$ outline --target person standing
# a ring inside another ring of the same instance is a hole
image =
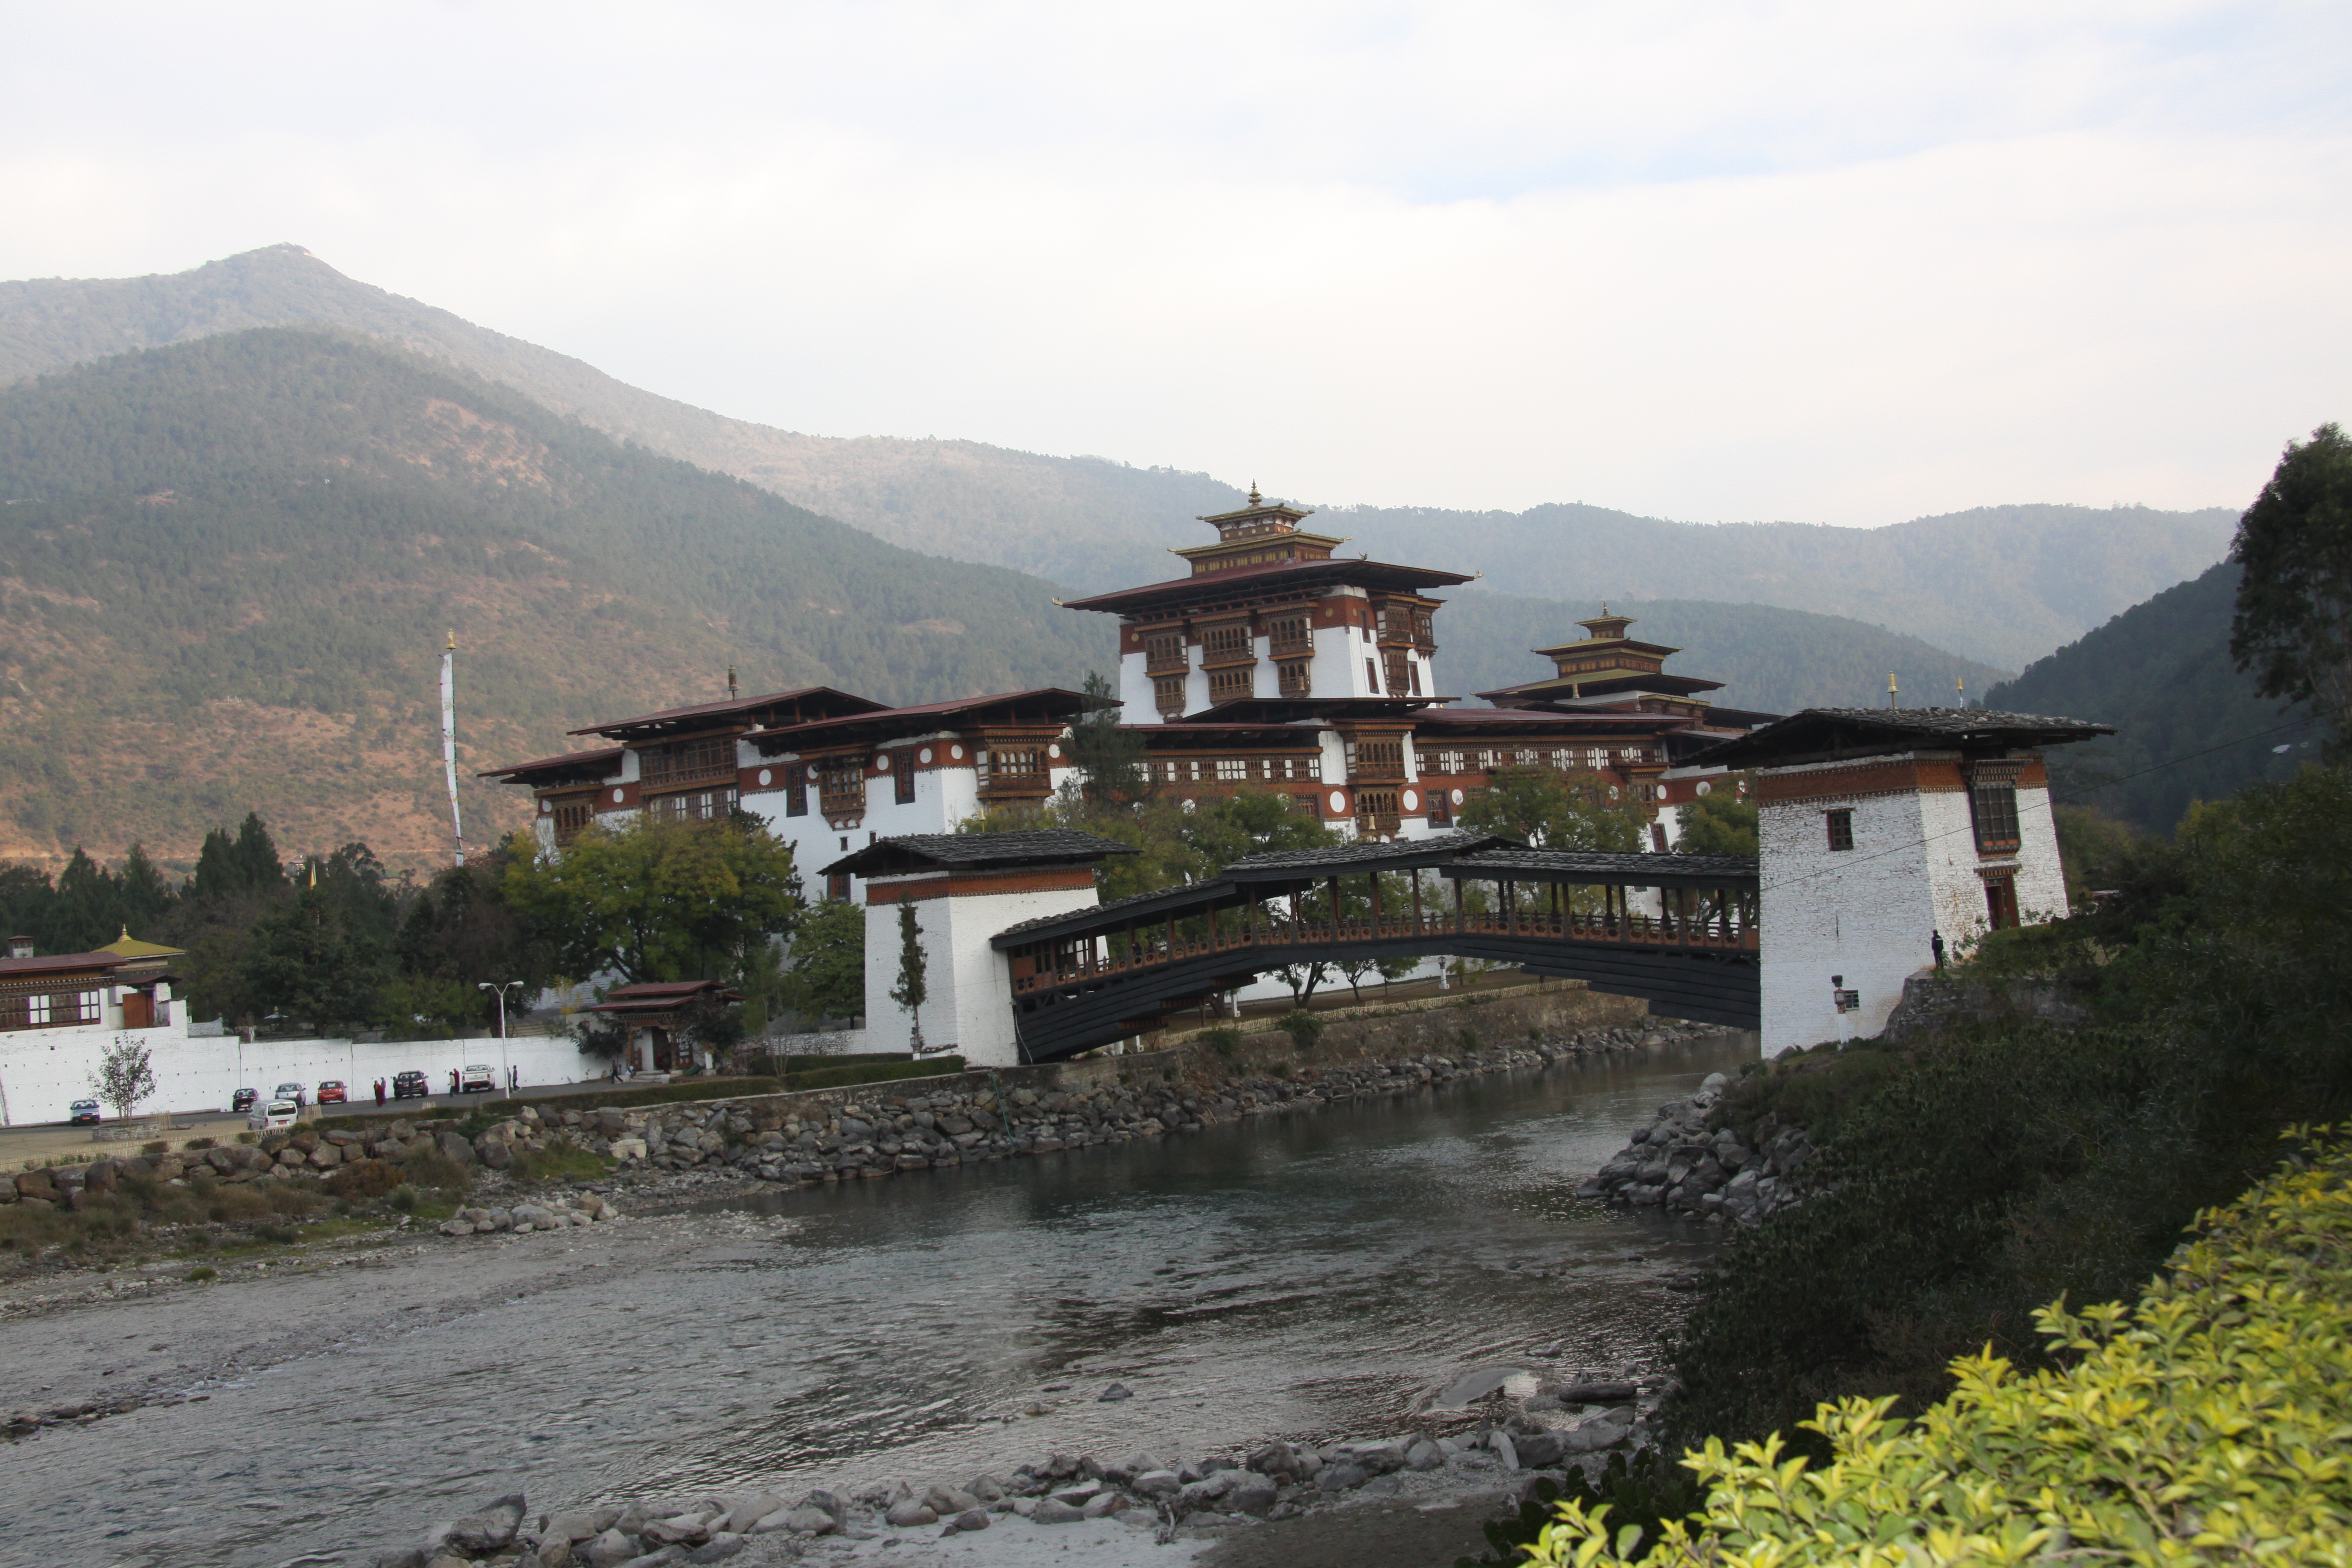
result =
[[[379,1110],[384,1105],[386,1098],[386,1087],[383,1079],[380,1077],[373,1081],[374,1100]]]

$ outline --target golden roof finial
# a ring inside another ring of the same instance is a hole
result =
[[[448,651],[454,652],[455,643],[454,629],[450,629],[447,633],[446,647]]]
[[[1254,479],[1248,495],[1248,500],[1251,506],[1255,507],[1263,504],[1261,494]]]

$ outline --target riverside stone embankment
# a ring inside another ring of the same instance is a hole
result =
[[[1752,1223],[1795,1200],[1784,1178],[1811,1157],[1814,1152],[1803,1129],[1782,1124],[1776,1113],[1759,1121],[1750,1138],[1730,1125],[1710,1126],[1728,1079],[1719,1073],[1709,1076],[1696,1095],[1662,1106],[1652,1126],[1639,1132],[1580,1192],[1579,1196],[1636,1205],[1657,1205],[1707,1221]]]
[[[1087,1068],[1129,1064],[1125,1074],[1072,1075],[1075,1082],[1010,1085],[985,1072],[811,1093],[761,1096],[636,1109],[543,1113],[532,1107],[479,1134],[468,1147],[452,1132],[440,1135],[446,1152],[503,1171],[518,1157],[565,1142],[613,1161],[623,1176],[653,1173],[808,1186],[1126,1142],[1268,1115],[1297,1114],[1338,1103],[1417,1091],[1478,1075],[1528,1068],[1717,1032],[1704,1026],[1658,1022],[1530,1040],[1517,1046],[1465,1045],[1454,1052],[1217,1078],[1150,1057],[1104,1058]]]

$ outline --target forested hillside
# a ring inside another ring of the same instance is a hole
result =
[[[259,809],[292,852],[363,839],[394,863],[439,853],[447,827],[437,768],[436,667],[446,630],[458,637],[461,764],[467,770],[562,749],[564,729],[631,711],[722,696],[730,662],[748,692],[825,682],[900,702],[1076,680],[1108,641],[1099,624],[1057,609],[1044,581],[906,552],[731,479],[614,441],[497,387],[357,339],[268,328],[119,357],[0,393],[0,855],[52,858],[78,842],[111,859],[139,839],[165,865],[188,861],[206,829]],[[521,818],[515,798],[466,782],[469,837],[486,841]]]
[[[2063,748],[2051,757],[2059,793],[2151,832],[2170,832],[2193,799],[2218,800],[2259,781],[2280,781],[2319,755],[2319,736],[2309,725],[2272,733],[2298,715],[2255,695],[2252,680],[2235,670],[2227,647],[2240,568],[2226,562],[2126,611],[1986,694],[1988,706],[2016,711],[2069,716],[2115,724],[2119,733],[2105,741]]]
[[[1240,490],[1205,474],[1014,451],[970,441],[807,436],[730,418],[631,387],[583,363],[345,277],[299,247],[281,244],[165,277],[0,282],[0,383],[118,352],[261,325],[313,322],[349,328],[454,363],[606,432],[751,482],[896,543],[1038,574],[1090,592],[1163,579],[1173,565],[1164,548],[1206,538],[1195,517],[1240,504]],[[1326,511],[1318,521],[1374,556],[1486,573],[1488,582],[1569,601],[1695,599],[1758,603],[1852,617],[2014,668],[2221,557],[2234,514],[2030,505],[1991,507],[1867,530],[1782,522],[1693,525],[1578,503],[1506,512],[1359,506]],[[1281,472],[1255,474],[1269,491],[1288,491]]]
[[[1707,695],[1724,706],[1784,713],[1806,706],[1873,706],[1884,703],[1888,675],[1897,675],[1907,701],[1948,702],[1960,678],[1972,698],[2009,673],[1864,622],[1759,605],[1668,600],[1645,602],[1610,599],[1611,609],[1637,617],[1634,637],[1684,649],[1666,665],[1669,672],[1724,681],[1725,689]],[[1439,679],[1447,694],[1466,694],[1550,677],[1553,667],[1528,651],[1584,636],[1575,618],[1597,613],[1600,600],[1568,606],[1553,601],[1469,590],[1455,591],[1437,622]]]

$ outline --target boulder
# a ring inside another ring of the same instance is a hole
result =
[[[575,1561],[572,1542],[561,1536],[550,1536],[541,1542],[536,1550],[526,1553],[517,1568],[572,1568]]]
[[[483,1164],[494,1169],[502,1170],[511,1167],[513,1156],[506,1142],[487,1131],[473,1145],[475,1153]]]
[[[719,1528],[728,1532],[741,1534],[750,1533],[758,1521],[784,1509],[786,1505],[784,1500],[772,1494],[761,1493],[736,1499],[727,1517]]]
[[[677,1515],[647,1522],[639,1532],[641,1542],[659,1545],[674,1544],[690,1546],[708,1541],[711,1533],[709,1518],[698,1512]]]
[[[736,1555],[751,1544],[750,1537],[743,1534],[723,1531],[712,1535],[704,1544],[688,1552],[684,1561],[689,1563],[698,1564],[722,1562]]]
[[[915,1528],[937,1522],[939,1516],[930,1507],[917,1500],[909,1498],[892,1504],[886,1511],[885,1521],[893,1528],[903,1529]]]
[[[1107,1490],[1093,1497],[1081,1506],[1081,1510],[1087,1519],[1099,1519],[1124,1510],[1128,1505],[1128,1500],[1117,1490]]]
[[[1636,1385],[1629,1382],[1614,1381],[1580,1380],[1549,1390],[1562,1405],[1613,1404],[1633,1399],[1637,1393]]]
[[[990,1522],[986,1510],[976,1507],[959,1513],[947,1522],[949,1531],[966,1532],[983,1531],[989,1527]]]
[[[589,1541],[615,1523],[623,1511],[617,1507],[606,1506],[598,1508],[568,1510],[555,1514],[547,1520],[541,1532],[543,1539],[559,1537],[571,1542]]]
[[[1113,1402],[1121,1401],[1133,1397],[1132,1392],[1122,1384],[1114,1381],[1097,1396],[1098,1402]]]
[[[1520,1468],[1516,1445],[1508,1432],[1498,1429],[1489,1434],[1488,1444],[1490,1450],[1495,1453],[1503,1468],[1515,1471]]]
[[[513,1540],[525,1514],[525,1499],[521,1493],[505,1495],[481,1510],[457,1521],[447,1535],[448,1543],[478,1555],[498,1552]]]
[[[18,1173],[15,1179],[15,1185],[20,1196],[53,1201],[56,1195],[56,1186],[49,1170],[43,1168]]]
[[[637,1556],[637,1539],[618,1531],[605,1531],[583,1547],[574,1547],[571,1552],[590,1568],[621,1568],[621,1564]]]
[[[1130,1483],[1132,1490],[1142,1496],[1157,1499],[1174,1496],[1181,1489],[1181,1483],[1175,1470],[1159,1469],[1137,1474]]]
[[[974,1495],[958,1489],[933,1486],[922,1500],[941,1519],[947,1519],[979,1507],[981,1500]]]
[[[1082,1510],[1053,1498],[1047,1498],[1038,1502],[1029,1516],[1037,1524],[1055,1524],[1076,1522],[1087,1518]]]
[[[440,1152],[446,1157],[463,1164],[472,1164],[474,1161],[474,1146],[461,1135],[453,1131],[441,1132],[437,1141]]]
[[[1543,1468],[1554,1467],[1559,1463],[1566,1450],[1561,1437],[1559,1434],[1544,1431],[1517,1436],[1513,1440],[1517,1458],[1523,1467],[1530,1468]]]
[[[1233,1486],[1223,1500],[1229,1510],[1262,1517],[1274,1507],[1277,1500],[1277,1486],[1270,1477],[1254,1474],[1245,1476]]]
[[[766,1533],[781,1528],[813,1537],[832,1533],[838,1527],[833,1515],[819,1508],[803,1507],[764,1517],[753,1526],[754,1533]]]
[[[1370,1479],[1370,1472],[1360,1465],[1345,1461],[1338,1461],[1326,1466],[1317,1477],[1317,1486],[1325,1492],[1335,1492],[1360,1487]]]
[[[308,1154],[308,1162],[311,1166],[322,1170],[331,1169],[340,1165],[343,1160],[343,1151],[340,1145],[322,1142]]]
[[[1436,1443],[1423,1437],[1411,1446],[1406,1454],[1406,1465],[1414,1471],[1427,1471],[1442,1468],[1445,1462],[1445,1453]]]

